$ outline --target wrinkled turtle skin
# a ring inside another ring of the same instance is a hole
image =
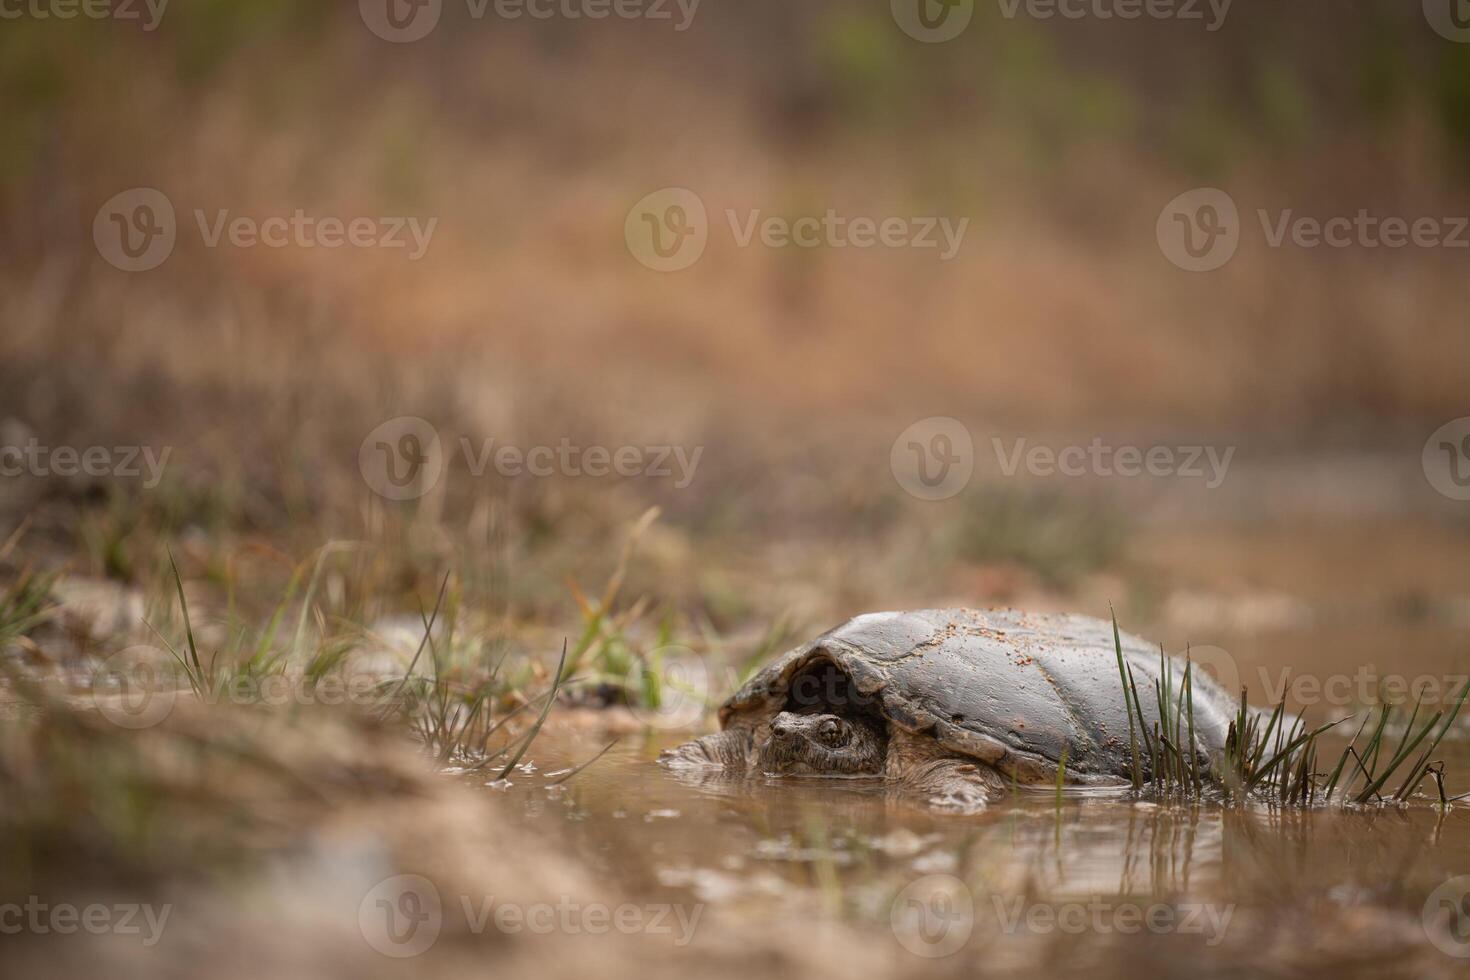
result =
[[[992,798],[998,785],[1053,781],[1064,753],[1067,782],[1117,785],[1130,780],[1131,764],[1129,725],[1111,623],[1081,615],[942,609],[860,615],[786,654],[764,668],[722,706],[718,715],[723,732],[666,754],[665,762],[760,768],[759,756],[778,718],[828,711],[843,717],[865,717],[886,730],[886,777],[921,782],[930,790],[948,779],[932,771],[934,759],[971,764],[946,770],[976,770]],[[1192,672],[1195,749],[1202,762],[1222,749],[1238,704],[1203,672]],[[1160,650],[1135,636],[1120,634],[1121,651],[1139,692],[1144,723],[1151,733],[1158,718],[1154,684],[1160,673]],[[1183,678],[1184,664],[1175,660],[1172,672],[1176,694]]]

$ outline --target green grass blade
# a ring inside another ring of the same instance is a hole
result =
[[[1065,770],[1067,758],[1067,748],[1064,744],[1060,755],[1055,782],[1055,807],[1060,808],[1062,800],[1063,787],[1065,782]]]
[[[557,779],[546,784],[552,786],[566,782],[597,761],[618,743],[619,739],[615,738],[593,756]]]
[[[502,770],[497,779],[504,779],[520,761],[539,732],[556,700],[557,693],[562,682],[562,672],[566,664],[568,652],[567,643],[564,639],[561,655],[554,677],[553,684],[542,711],[537,720],[506,767]]]
[[[1343,750],[1335,767],[1328,780],[1325,790],[1325,798],[1330,799],[1334,792],[1343,769],[1349,756],[1349,752],[1355,745],[1363,730],[1366,726],[1370,716],[1366,712],[1358,730],[1350,741],[1349,745]]]
[[[1135,729],[1130,695],[1131,683],[1131,674],[1127,672],[1121,647],[1121,639],[1116,614],[1110,606],[1116,657],[1125,704],[1125,711],[1129,724],[1129,735],[1132,763],[1131,777],[1135,791],[1141,788],[1140,760],[1137,736]]]
[[[426,646],[429,642],[432,631],[432,627],[439,614],[444,598],[451,572],[446,572],[439,591],[433,611],[429,618],[429,625],[404,675],[390,697],[386,700],[385,715],[392,710],[394,705],[412,676],[415,668]]]
[[[1309,732],[1304,732],[1286,743],[1258,769],[1253,772],[1247,783],[1247,789],[1251,788],[1264,777],[1274,770],[1277,765],[1288,758],[1299,748],[1309,743],[1323,733],[1338,724],[1339,722],[1328,722]],[[1292,732],[1297,731],[1297,726],[1293,726]]]
[[[1435,713],[1413,739],[1409,742],[1410,729],[1406,728],[1399,750],[1391,757],[1382,774],[1373,780],[1360,795],[1359,802],[1366,802],[1368,797],[1377,793],[1402,763],[1407,756],[1429,734],[1434,724],[1441,718],[1441,713]]]
[[[197,672],[201,686],[205,677],[191,625],[187,602],[185,598],[181,577],[170,550],[168,556],[175,580],[176,588],[184,621],[187,643],[194,671]]]

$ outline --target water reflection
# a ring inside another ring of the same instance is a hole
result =
[[[537,828],[562,834],[569,849],[628,888],[704,901],[745,922],[842,917],[889,936],[891,910],[908,889],[934,880],[969,897],[973,928],[962,953],[1005,958],[1030,942],[1017,970],[1063,964],[1082,954],[1105,956],[1115,941],[1161,944],[1168,958],[1207,951],[1245,970],[1282,967],[1311,950],[1325,963],[1393,962],[1405,950],[1429,949],[1420,917],[1433,890],[1470,867],[1470,820],[1462,808],[1443,813],[1426,804],[1406,809],[1295,811],[1156,806],[1100,790],[1020,791],[977,816],[938,815],[895,797],[874,780],[770,779],[669,773],[653,761],[668,740],[629,738],[563,787],[551,788],[540,772],[515,776],[503,797]],[[595,734],[551,731],[534,751],[544,771],[586,759],[604,744]],[[1107,923],[1130,916],[1173,925],[1139,937]],[[1072,914],[1081,931],[1061,929]]]
[[[1463,808],[1444,814],[1430,806],[1370,811],[1241,809],[1163,806],[1134,802],[1111,791],[1068,789],[1059,804],[1050,791],[1023,789],[979,816],[955,817],[929,812],[891,794],[876,780],[741,778],[715,773],[670,773],[652,763],[663,741],[631,737],[563,788],[551,789],[540,774],[518,776],[507,792],[533,821],[561,812],[591,826],[580,833],[601,852],[635,864],[640,857],[718,867],[763,860],[780,863],[819,835],[837,866],[876,870],[926,857],[930,866],[953,866],[1005,888],[1028,887],[1059,895],[1089,892],[1166,895],[1258,883],[1311,880],[1315,868],[1396,870],[1429,860],[1468,856]],[[548,732],[537,748],[543,771],[557,769],[600,747],[594,735]],[[792,843],[784,852],[772,842]],[[916,852],[912,840],[926,842]]]

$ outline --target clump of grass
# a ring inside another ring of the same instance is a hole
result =
[[[146,624],[173,657],[194,694],[213,700],[229,685],[240,679],[254,680],[288,673],[295,664],[301,664],[301,673],[311,685],[319,684],[342,666],[354,643],[349,636],[331,634],[320,611],[315,606],[315,598],[326,557],[346,546],[335,541],[318,550],[291,644],[283,649],[277,642],[283,620],[299,589],[306,564],[297,566],[266,624],[251,638],[249,628],[236,620],[232,595],[228,623],[228,640],[223,648],[215,650],[207,662],[201,657],[180,572],[170,552],[168,559],[183,629],[183,653],[152,623]],[[307,623],[314,615],[317,620],[319,641],[309,650],[306,645]]]
[[[720,640],[706,621],[703,639],[681,635],[677,642],[673,617],[664,615],[650,633],[645,623],[652,618],[647,597],[640,597],[620,608],[617,602],[634,548],[661,512],[656,506],[644,512],[628,533],[616,567],[599,596],[593,601],[572,580],[566,584],[582,618],[583,630],[568,656],[561,675],[564,680],[575,672],[585,681],[584,690],[601,701],[637,705],[658,711],[673,688],[682,697],[695,697],[707,700],[716,692],[680,685],[667,666],[688,651],[686,644],[702,643],[707,647],[716,647]],[[778,621],[754,654],[761,662],[788,633],[785,624]],[[752,659],[745,666],[752,671],[759,661]],[[731,669],[732,678],[739,672]]]
[[[51,618],[55,604],[51,597],[58,573],[40,573],[28,565],[21,569],[15,580],[0,595],[0,650],[26,638],[29,634]],[[30,525],[28,519],[23,521],[0,547],[0,563],[8,558]]]
[[[453,574],[445,572],[432,611],[419,610],[424,633],[403,675],[379,681],[370,711],[380,721],[401,721],[416,735],[437,762],[463,764],[474,770],[490,768],[509,758],[496,778],[504,778],[520,762],[567,682],[565,644],[548,690],[528,699],[503,672],[505,654],[492,662],[489,648],[484,643],[462,644],[457,634],[458,592],[450,588]],[[290,645],[281,649],[276,642],[282,622],[302,580],[306,565],[298,566],[268,622],[252,642],[242,628],[225,648],[206,658],[201,656],[181,575],[170,554],[169,559],[184,637],[178,645],[149,625],[173,657],[193,693],[205,703],[216,703],[227,689],[242,690],[237,681],[284,674],[314,687],[341,673],[359,638],[351,634],[332,635],[314,601],[326,558],[343,547],[329,545],[317,552]],[[538,703],[542,710],[530,728],[513,736],[508,724]],[[307,623],[315,615],[320,638],[313,646],[307,643]],[[427,650],[427,672],[417,669]],[[259,685],[247,685],[243,691],[261,690]]]
[[[1284,697],[1268,715],[1251,707],[1242,688],[1237,713],[1229,725],[1223,751],[1212,755],[1201,750],[1195,738],[1193,663],[1186,653],[1185,668],[1176,687],[1174,662],[1160,649],[1159,677],[1154,681],[1153,701],[1158,719],[1148,725],[1132,667],[1124,658],[1115,614],[1112,621],[1117,664],[1129,723],[1131,783],[1135,792],[1148,791],[1174,800],[1195,801],[1214,796],[1231,803],[1262,802],[1284,806],[1310,806],[1328,804],[1404,803],[1411,799],[1426,779],[1434,778],[1441,806],[1469,797],[1470,793],[1448,799],[1443,788],[1443,763],[1429,761],[1470,695],[1469,679],[1448,708],[1437,711],[1416,727],[1424,704],[1416,702],[1397,745],[1390,751],[1385,739],[1396,711],[1391,705],[1380,706],[1371,734],[1361,749],[1356,746],[1372,715],[1367,715],[1328,773],[1319,770],[1319,738],[1347,718],[1312,728],[1286,712]],[[1399,773],[1403,777],[1389,794],[1382,792]]]
[[[568,587],[583,619],[583,630],[564,665],[564,677],[577,671],[590,661],[607,678],[624,678],[630,673],[632,656],[625,632],[627,625],[641,617],[646,609],[646,602],[641,598],[620,613],[614,610],[633,550],[641,537],[659,516],[661,509],[654,507],[645,511],[629,532],[614,570],[600,595],[595,602],[588,599],[575,582],[568,582]]]
[[[0,650],[20,641],[51,618],[55,604],[52,599],[52,590],[57,576],[53,573],[41,573],[26,567],[0,597]]]
[[[1246,799],[1254,795],[1282,804],[1311,804],[1316,790],[1316,738],[1338,723],[1329,723],[1307,732],[1301,719],[1292,719],[1288,729],[1285,722],[1285,700],[1280,701],[1262,727],[1259,713],[1250,707],[1243,689],[1237,714],[1230,724],[1220,774],[1229,795],[1234,798]]]
[[[384,718],[399,715],[405,719],[439,763],[461,762],[473,770],[484,770],[509,757],[495,778],[504,780],[524,756],[541,729],[564,684],[567,649],[565,642],[548,690],[534,697],[523,699],[518,706],[500,713],[506,692],[500,673],[505,658],[501,656],[475,684],[465,684],[448,670],[433,633],[450,577],[446,575],[433,614],[424,617],[424,637],[404,677],[395,684],[382,712]],[[510,722],[539,702],[541,710],[531,727],[518,738],[496,741]],[[433,676],[416,675],[414,669],[427,643]],[[446,652],[454,649],[454,616],[448,616],[442,644]]]

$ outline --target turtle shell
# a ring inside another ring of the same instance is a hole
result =
[[[1109,782],[1127,778],[1131,763],[1128,712],[1119,675],[1112,623],[1081,615],[942,609],[860,615],[780,657],[757,674],[722,706],[718,715],[723,728],[756,727],[789,710],[850,710],[876,713],[909,733],[934,738],[944,749],[980,760],[1024,782],[1053,777],[1065,751],[1067,776],[1081,782]],[[1237,705],[1207,674],[1192,671],[1195,751],[1221,750]],[[1160,676],[1161,650],[1132,635],[1121,634],[1122,655],[1134,678],[1144,723],[1151,733],[1159,719],[1156,689]],[[1173,660],[1172,687],[1177,692],[1184,673],[1184,663]]]

